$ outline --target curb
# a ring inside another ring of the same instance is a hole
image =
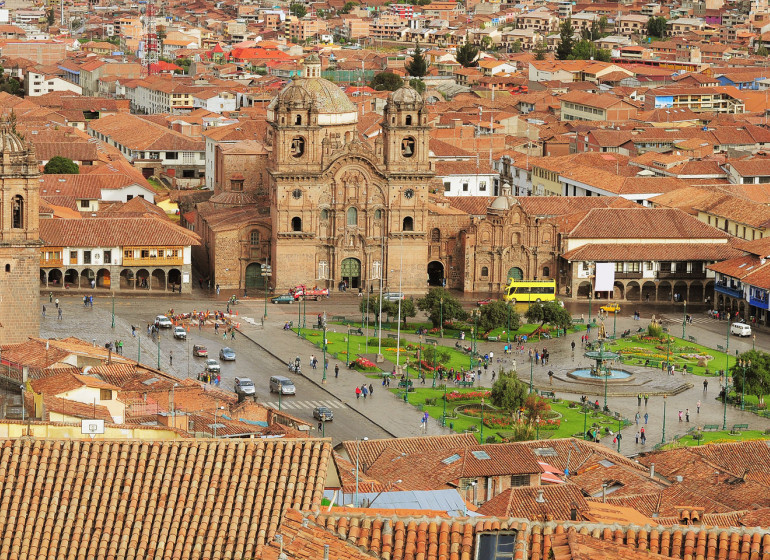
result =
[[[314,378],[309,377],[302,373],[303,378],[309,381],[338,401],[345,405],[349,410],[353,411],[375,425],[394,438],[398,437],[385,427],[376,421],[363,414],[361,411],[353,407],[349,404],[341,400],[340,398],[330,391],[322,384],[317,382]],[[283,364],[285,360],[246,334],[240,329],[236,329],[241,335]]]

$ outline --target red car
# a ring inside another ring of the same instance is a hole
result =
[[[477,306],[484,306],[489,304],[493,301],[491,298],[487,298],[482,300],[477,301]]]

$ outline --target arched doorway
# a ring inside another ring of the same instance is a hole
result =
[[[171,269],[168,273],[168,284],[174,289],[178,292],[181,292],[181,281],[182,277],[181,272],[177,269]]]
[[[674,297],[674,301],[678,302],[682,302],[686,300],[688,295],[688,287],[686,283],[682,281],[679,281],[674,284],[673,293]]]
[[[143,289],[149,289],[149,271],[146,269],[140,269],[136,274],[136,287]]]
[[[622,282],[616,281],[614,284],[612,298],[615,299],[620,299],[620,300],[624,299],[624,294],[625,290],[624,286]]]
[[[641,290],[642,292],[642,298],[645,302],[652,301],[656,301],[657,295],[657,290],[656,286],[654,282],[649,281],[644,283]]]
[[[672,287],[670,283],[665,281],[659,283],[658,288],[658,301],[671,301],[672,297]]]
[[[521,268],[517,267],[511,267],[508,272],[507,277],[507,283],[510,283],[511,280],[516,280],[518,281],[523,280],[523,272]]]
[[[54,288],[62,288],[62,274],[61,270],[57,269],[51,269],[48,273],[48,286]]]
[[[641,291],[639,283],[635,281],[632,281],[627,284],[626,291],[626,299],[629,301],[639,301],[641,296]]]
[[[428,282],[429,286],[444,286],[444,266],[441,262],[437,261],[431,261],[428,265]]]
[[[134,289],[134,273],[129,269],[123,269],[120,274],[120,280],[119,285],[121,290],[126,289]]]
[[[81,271],[80,276],[80,288],[91,288],[92,286],[91,282],[95,280],[95,275],[93,270],[86,268]]]
[[[111,275],[109,269],[98,269],[97,275],[96,286],[100,288],[111,288]]]
[[[152,274],[152,290],[166,290],[166,273],[161,269],[155,269]]]
[[[69,269],[65,271],[64,279],[65,287],[75,287],[78,285],[79,275],[78,271],[74,269]]]
[[[576,294],[578,298],[588,298],[590,291],[591,287],[589,282],[582,282],[578,285],[577,294]]]
[[[704,295],[704,302],[709,303],[713,303],[714,295],[715,292],[714,287],[714,281],[708,281],[705,287],[703,297]]]
[[[264,289],[264,277],[261,275],[262,271],[262,265],[259,263],[251,263],[247,265],[245,272],[245,288]]]
[[[346,282],[349,289],[358,289],[361,285],[361,262],[355,258],[345,258],[341,264],[341,279]]]
[[[42,287],[46,287],[47,285],[47,272],[43,269],[41,269],[39,274],[40,276],[40,282]]]

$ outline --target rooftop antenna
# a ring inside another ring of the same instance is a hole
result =
[[[156,11],[154,0],[147,0],[143,25],[144,29],[144,47],[142,61],[143,68],[145,75],[150,76],[157,67],[159,59],[159,53],[158,38],[155,19]]]

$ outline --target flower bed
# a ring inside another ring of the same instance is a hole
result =
[[[380,370],[374,363],[367,359],[363,357],[358,357],[353,363],[353,367],[358,370],[364,372],[376,372]]]
[[[491,395],[491,391],[475,391],[462,393],[456,391],[452,391],[446,395],[447,402],[457,401],[464,400],[471,400],[483,398],[487,398]]]

